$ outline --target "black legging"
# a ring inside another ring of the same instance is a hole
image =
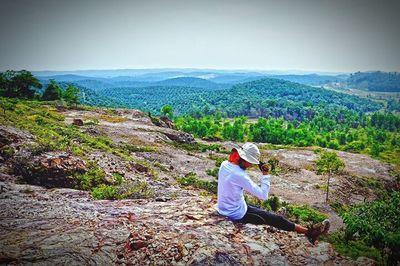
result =
[[[261,224],[265,224],[270,225],[282,230],[289,231],[294,231],[296,225],[292,222],[283,217],[283,216],[268,212],[260,208],[247,204],[248,208],[246,213],[242,219],[238,220],[238,222],[245,223],[249,223],[258,225]]]

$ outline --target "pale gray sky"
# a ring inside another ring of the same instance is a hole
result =
[[[369,70],[400,71],[400,0],[331,0],[254,1],[222,0],[145,0],[141,1],[65,0],[0,0],[0,30],[1,34],[0,49],[0,69],[57,70],[143,68],[198,68],[284,70],[292,69],[311,71],[348,72]]]

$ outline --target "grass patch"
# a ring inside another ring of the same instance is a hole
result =
[[[116,199],[118,194],[117,195],[117,190],[114,186],[102,184],[100,186],[96,187],[92,190],[92,194],[93,198],[100,200],[103,199]]]
[[[149,186],[147,182],[143,181],[129,182],[122,182],[118,185],[108,185],[102,184],[92,189],[92,194],[93,198],[98,199],[106,199],[110,200],[123,199],[144,199],[153,197],[154,193],[153,189]]]
[[[179,177],[178,176],[177,181],[181,186],[186,187],[190,186],[194,188],[204,189],[205,190],[211,193],[216,194],[217,194],[218,183],[215,181],[207,181],[199,179],[195,173],[191,172],[189,173],[183,177]]]
[[[100,168],[99,168],[95,162],[89,162],[88,165],[88,169],[85,173],[81,174],[76,174],[73,178],[77,180],[78,188],[85,190],[90,190],[105,183],[106,183],[105,176],[105,171]]]
[[[166,172],[170,172],[170,168],[166,166],[165,165],[160,163],[156,161],[155,162],[154,160],[153,165],[158,168],[162,171]]]
[[[383,189],[384,187],[381,181],[376,179],[372,177],[362,176],[355,176],[352,178],[354,178],[357,185],[357,186],[369,188],[374,190],[375,189]]]
[[[99,120],[101,120],[112,123],[120,123],[128,121],[129,119],[120,116],[105,114],[100,114],[102,115],[88,116],[84,116],[84,119],[88,121],[84,124],[89,123],[98,124],[99,122]]]
[[[125,117],[117,116],[105,115],[101,115],[98,117],[102,120],[112,123],[120,123],[128,121],[128,120],[130,120]]]
[[[36,153],[51,151],[67,151],[72,153],[77,156],[82,156],[94,149],[100,150],[106,152],[111,152],[118,155],[123,159],[130,160],[129,154],[114,145],[110,138],[103,136],[93,136],[81,131],[81,128],[74,125],[66,125],[64,121],[65,117],[57,112],[55,107],[41,102],[19,100],[15,102],[15,108],[4,113],[0,112],[0,124],[9,125],[30,133],[35,136],[36,147],[32,147]]]
[[[367,257],[376,261],[377,261],[378,265],[387,265],[381,253],[378,249],[369,246],[360,240],[354,240],[346,241],[345,237],[345,233],[341,230],[323,237],[322,239],[332,244],[333,248],[341,255],[349,257],[353,259],[357,259],[359,257]]]
[[[154,196],[154,190],[150,187],[146,181],[136,181],[134,182],[126,182],[122,187],[121,185],[118,189],[118,194],[117,198],[120,199],[124,199],[128,198],[133,199],[143,199],[150,198]]]

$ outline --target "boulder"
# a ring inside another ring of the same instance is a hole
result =
[[[165,135],[171,140],[179,143],[188,144],[192,144],[196,143],[196,142],[192,135],[188,133],[184,132],[175,131],[171,131],[169,132],[164,132]]]
[[[84,124],[82,119],[73,119],[73,120],[72,124],[78,126],[83,126]]]

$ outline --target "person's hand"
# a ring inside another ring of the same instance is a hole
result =
[[[259,168],[263,175],[268,175],[269,173],[269,167],[267,163],[261,162],[260,162],[258,166],[259,166]]]

